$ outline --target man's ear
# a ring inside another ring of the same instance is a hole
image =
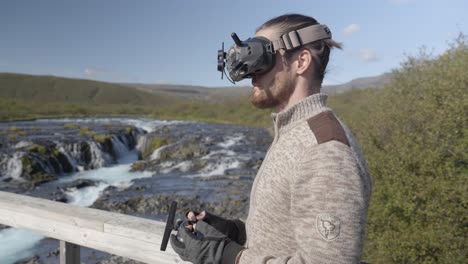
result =
[[[299,51],[297,55],[297,64],[296,73],[299,75],[303,74],[307,71],[313,67],[313,58],[312,54],[309,49],[303,49]]]

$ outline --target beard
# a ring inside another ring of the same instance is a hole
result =
[[[268,83],[264,86],[256,88],[254,86],[250,97],[250,102],[256,107],[262,109],[271,108],[276,107],[287,102],[293,91],[293,83],[290,76],[279,76],[276,78],[274,78]]]

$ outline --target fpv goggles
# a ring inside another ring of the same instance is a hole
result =
[[[291,50],[310,43],[324,39],[331,39],[331,32],[326,25],[317,24],[297,30],[291,31],[272,41],[263,37],[257,37],[249,38],[244,41],[240,40],[236,33],[232,33],[231,36],[235,43],[227,52],[224,52],[224,42],[222,45],[222,49],[218,51],[218,62],[217,69],[222,73],[221,77],[222,79],[226,68],[229,75],[228,79],[233,83],[246,78],[250,78],[255,74],[259,74],[267,72],[275,65],[275,52],[280,49]]]

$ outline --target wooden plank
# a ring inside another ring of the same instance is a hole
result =
[[[0,191],[0,208],[7,208],[14,211],[24,212],[26,211],[32,214],[40,214],[47,211],[47,219],[55,219],[69,222],[69,223],[97,230],[103,230],[103,223],[108,220],[112,219],[113,215],[111,213],[99,210],[90,208],[85,208],[58,202],[10,193]]]
[[[37,232],[45,236],[122,256],[147,263],[183,263],[169,245],[165,253],[159,250],[164,232],[165,223],[126,215],[113,213],[89,208],[84,208],[57,202],[9,193],[0,192],[0,223]]]
[[[60,240],[60,264],[80,264],[80,246],[64,241]]]

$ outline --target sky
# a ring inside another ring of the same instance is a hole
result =
[[[113,0],[29,0],[0,0],[0,72],[10,72],[40,75],[51,75],[114,82],[177,84],[213,87],[232,86],[217,70],[216,54],[222,43],[228,48],[233,44],[230,34],[235,31],[242,40],[253,36],[256,28],[269,19],[287,13],[299,13],[313,17],[330,28],[334,39],[343,44],[344,49],[332,51],[324,84],[341,84],[360,77],[375,76],[398,68],[408,55],[416,55],[423,48],[435,55],[443,53],[460,33],[468,34],[468,0],[358,0],[352,1],[320,0],[185,0],[137,0],[133,1]],[[244,80],[235,85],[250,85],[250,80]]]

